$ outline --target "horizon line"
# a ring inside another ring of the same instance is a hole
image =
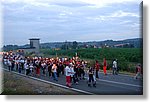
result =
[[[111,39],[101,40],[96,40],[86,41],[82,41],[72,40],[58,41],[45,42],[41,42],[40,44],[49,43],[59,43],[70,42],[74,42],[75,41],[81,43],[82,43],[86,42],[84,43],[89,42],[100,42],[112,40],[113,41],[120,41],[134,39],[139,39],[143,37],[137,37],[135,38],[131,38],[125,39],[115,40]],[[20,44],[22,45],[14,44],[3,44],[3,46],[12,45],[22,46],[25,45],[30,44],[28,43],[24,44]]]

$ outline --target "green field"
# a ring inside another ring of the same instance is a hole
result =
[[[100,49],[88,48],[86,49],[80,49],[72,50],[74,49],[66,50],[61,50],[45,49],[41,49],[41,51],[44,55],[46,57],[56,56],[61,57],[68,56],[66,57],[71,57],[75,56],[76,51],[77,52],[80,59],[83,59],[89,61],[89,65],[93,65],[95,60],[98,60],[101,64],[101,66],[103,62],[103,58],[105,58],[107,59],[108,69],[110,69],[112,65],[112,60],[114,59],[118,59],[118,65],[121,71],[134,72],[135,72],[135,65],[138,63],[144,63],[142,62],[143,60],[143,53],[141,48],[106,48]]]

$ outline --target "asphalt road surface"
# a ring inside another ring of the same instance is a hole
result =
[[[82,92],[85,94],[89,94],[106,95],[142,95],[143,93],[143,80],[139,79],[134,79],[133,76],[126,75],[122,74],[117,75],[113,75],[110,73],[109,73],[106,75],[102,74],[104,73],[99,73],[99,79],[97,79],[96,83],[96,87],[88,87],[87,83],[87,79],[83,80],[84,79],[80,80],[78,85],[74,84],[72,84],[72,88],[67,88],[69,89],[77,91]],[[65,76],[60,74],[60,77],[58,77],[58,81],[53,80],[53,78],[48,76],[48,73],[46,73],[46,76],[42,75],[42,72],[40,76],[41,77],[33,76],[28,76],[24,75],[24,71],[21,71],[23,72],[19,75],[22,75],[26,77],[33,78],[33,79],[45,82],[56,85],[62,87],[66,88]],[[12,72],[17,74],[19,72],[13,71]],[[5,70],[8,70],[7,67],[4,67]],[[87,78],[87,75],[84,76]]]

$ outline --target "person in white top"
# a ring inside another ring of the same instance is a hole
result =
[[[46,76],[46,68],[47,66],[45,62],[41,64],[43,72],[43,75]]]
[[[72,64],[70,67],[70,72],[71,70],[70,76],[73,77],[75,73],[73,66]]]
[[[8,68],[10,72],[11,70],[12,62],[9,60],[8,60],[7,64],[8,62]]]
[[[20,58],[19,61],[21,69],[22,70],[24,70],[24,62],[25,62],[23,58]]]
[[[71,70],[69,66],[66,66],[65,70],[66,80],[66,86],[71,87]]]
[[[26,61],[24,65],[25,71],[25,75],[28,75],[30,71],[29,66]]]
[[[19,65],[19,61],[16,57],[15,61],[15,65],[16,69],[14,70],[18,71]]]
[[[53,64],[52,69],[53,75],[53,79],[57,81],[58,81],[57,74],[57,68],[56,64]]]
[[[113,67],[112,65],[113,71],[113,75],[117,75],[118,74],[117,71],[117,62],[115,58],[113,61]]]
[[[72,63],[70,63],[70,64],[71,76],[70,74],[71,78],[71,82],[74,81],[72,82],[76,83],[76,80],[74,75],[75,75],[74,67]]]
[[[29,65],[31,75],[33,75],[34,67],[33,68],[33,63],[31,61]]]
[[[8,59],[4,58],[4,65],[7,65]]]

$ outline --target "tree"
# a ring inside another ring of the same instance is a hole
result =
[[[73,50],[74,49],[77,49],[78,45],[78,44],[75,40],[72,45]]]
[[[19,48],[18,45],[5,45],[7,46],[3,46],[3,51],[4,51],[17,50]]]
[[[61,49],[66,50],[66,45],[64,43],[61,47]]]

